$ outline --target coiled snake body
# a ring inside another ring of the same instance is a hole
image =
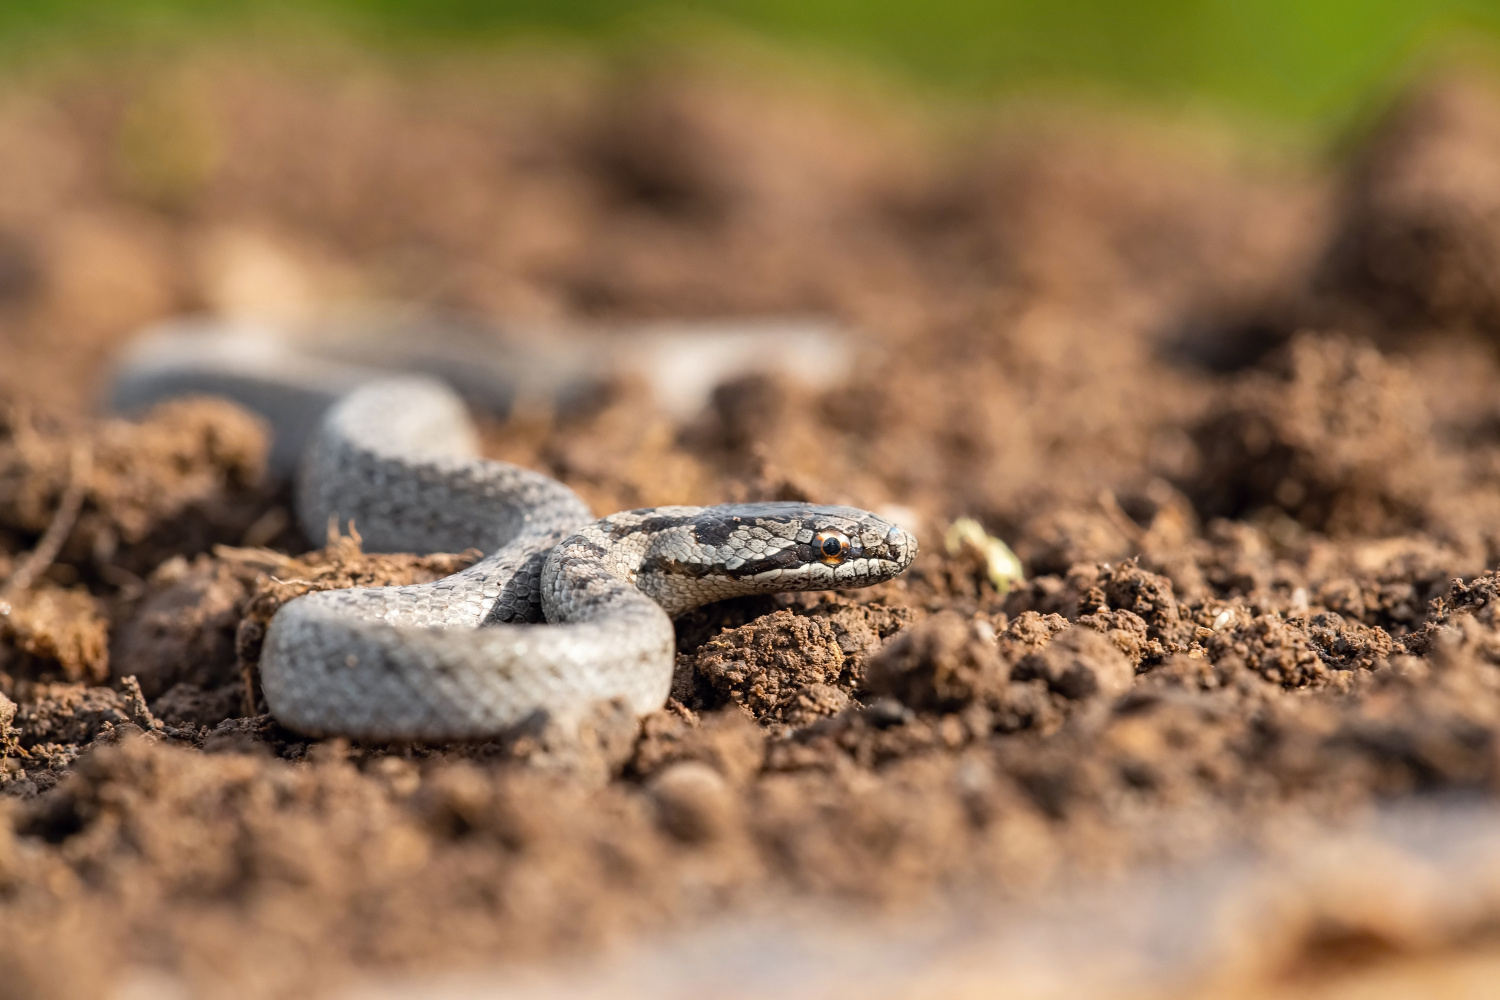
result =
[[[491,737],[538,718],[573,722],[600,701],[621,700],[638,714],[662,707],[669,693],[674,661],[673,614],[727,597],[781,591],[861,587],[894,577],[910,565],[918,545],[907,531],[871,513],[853,508],[790,503],[654,508],[621,512],[596,521],[582,500],[560,482],[537,472],[478,457],[477,436],[459,396],[430,377],[338,376],[336,392],[266,370],[204,373],[187,360],[166,379],[159,359],[152,371],[127,363],[116,380],[116,401],[132,407],[201,385],[258,410],[279,433],[307,435],[306,428],[288,427],[327,407],[304,449],[296,490],[299,521],[314,538],[332,521],[356,524],[369,551],[460,551],[473,546],[491,554],[466,570],[427,585],[317,592],[295,599],[276,612],[266,636],[259,671],[272,715],[290,728],[313,735],[340,734],[362,739],[434,741]]]

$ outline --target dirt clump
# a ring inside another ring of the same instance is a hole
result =
[[[1113,699],[1128,690],[1134,678],[1134,670],[1122,651],[1098,631],[1088,628],[1069,628],[1061,632],[1041,649],[1022,658],[1012,670],[1012,678],[1019,680],[1039,680],[1046,684],[1049,690],[1070,700],[1079,701],[1095,697]]]
[[[893,698],[901,704],[917,710],[950,711],[998,697],[1009,679],[1009,666],[1000,658],[993,626],[983,619],[968,620],[953,612],[941,612],[902,633],[883,648],[870,665],[868,685],[872,693]]]
[[[697,762],[711,767],[732,784],[743,787],[761,771],[765,754],[766,732],[738,706],[700,715],[686,713],[660,712],[647,716],[643,721],[630,769],[637,775],[648,776],[665,767],[680,762]]]
[[[0,670],[16,675],[35,676],[55,675],[69,681],[91,680],[98,682],[107,678],[109,669],[108,622],[100,613],[97,600],[83,588],[63,589],[52,584],[0,597]]]
[[[16,730],[12,725],[15,719],[17,708],[16,704],[7,696],[0,694],[0,746],[5,752],[5,757],[10,757],[18,747]]]
[[[179,556],[166,560],[147,578],[145,594],[125,625],[118,630],[112,656],[117,676],[135,675],[147,697],[156,698],[178,683],[207,689],[236,679],[235,638],[259,570],[245,562],[216,559],[201,554],[191,562]]]
[[[905,609],[836,605],[815,607],[803,613],[783,609],[734,629],[728,629],[703,644],[695,653],[690,667],[696,677],[712,689],[711,701],[728,701],[741,706],[762,722],[784,722],[800,726],[820,716],[834,715],[851,705],[851,694],[865,684],[866,657],[912,617]],[[691,707],[706,704],[699,698]]]
[[[21,733],[21,746],[26,749],[44,743],[84,745],[92,741],[106,726],[122,725],[131,722],[121,695],[112,689],[75,684],[41,686],[29,690],[14,720]]]
[[[1357,622],[1348,622],[1334,612],[1324,612],[1313,616],[1308,620],[1307,631],[1317,651],[1327,664],[1337,664],[1340,668],[1372,670],[1384,664],[1396,649],[1395,642],[1385,630],[1377,626],[1367,626]]]
[[[1208,650],[1216,665],[1228,660],[1232,667],[1241,667],[1254,671],[1273,683],[1295,687],[1329,682],[1330,674],[1306,630],[1282,621],[1277,617],[1260,615],[1245,621],[1236,621],[1229,627],[1217,632],[1206,641]]]
[[[263,475],[267,437],[259,419],[223,399],[169,401],[156,407],[139,422],[114,418],[74,432],[33,419],[30,409],[9,407],[0,427],[0,528],[24,539],[38,537],[50,526],[71,483],[83,492],[82,506],[67,536],[66,565],[141,571],[144,563],[163,558],[163,545],[205,546],[215,534],[237,538],[262,511],[265,497],[255,489]],[[151,538],[157,532],[171,535],[171,542]]]
[[[1268,369],[1243,376],[1219,408],[1195,433],[1203,458],[1196,481],[1186,486],[1198,510],[1211,515],[1242,518],[1264,508],[1276,508],[1309,528],[1329,533],[1392,534],[1422,526],[1432,486],[1442,481],[1433,452],[1431,419],[1407,371],[1372,347],[1342,338],[1307,336],[1297,337]]]

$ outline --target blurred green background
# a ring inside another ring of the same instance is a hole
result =
[[[1092,89],[1160,102],[1207,106],[1279,120],[1309,122],[1348,114],[1388,82],[1430,59],[1489,52],[1500,37],[1500,0],[996,0],[725,0],[715,3],[631,2],[624,0],[302,0],[296,3],[247,0],[0,0],[0,58],[12,64],[61,48],[148,46],[207,36],[252,32],[268,38],[309,30],[329,31],[383,48],[477,47],[534,38],[615,47],[728,30],[789,46],[797,53],[871,65],[933,87],[979,97],[1028,89]]]

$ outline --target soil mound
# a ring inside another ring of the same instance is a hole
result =
[[[9,82],[0,124],[0,587],[0,985],[28,997],[103,997],[128,975],[161,974],[206,996],[324,995],[362,974],[437,970],[586,950],[623,936],[802,899],[890,911],[963,895],[1022,901],[1059,885],[1246,843],[1290,822],[1332,823],[1417,794],[1500,795],[1500,364],[1496,361],[1500,98],[1472,83],[1420,91],[1400,107],[1342,177],[1230,155],[1142,121],[992,122],[961,144],[910,114],[795,85],[712,75],[540,77],[520,88],[475,71],[407,78],[364,66],[346,87],[288,69],[218,62],[187,66],[191,88],[157,77]],[[484,744],[426,747],[307,740],[266,716],[254,675],[265,624],[282,603],[310,590],[432,580],[469,564],[475,553],[367,556],[355,537],[299,538],[282,487],[262,480],[266,440],[255,419],[219,401],[178,402],[135,420],[96,417],[89,403],[112,355],[141,322],[187,311],[294,319],[345,297],[414,301],[491,320],[831,314],[858,337],[850,384],[827,392],[765,377],[728,382],[696,418],[675,422],[626,381],[573,408],[486,416],[488,452],[559,476],[602,512],[644,505],[794,497],[902,510],[924,551],[903,579],[849,595],[799,595],[728,602],[682,616],[672,701],[641,721],[602,710],[575,743],[543,728]],[[1304,330],[1209,323],[1267,302],[1298,303],[1322,318]],[[1437,932],[1397,943],[1412,954],[1486,945],[1500,915],[1472,910],[1462,939]],[[1011,546],[1025,577],[996,571],[992,541],[948,528],[962,517]]]

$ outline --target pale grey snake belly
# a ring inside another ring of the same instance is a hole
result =
[[[369,551],[436,552],[478,548],[490,554],[466,570],[426,585],[317,592],[295,599],[278,610],[267,633],[259,668],[267,704],[280,723],[304,733],[374,740],[448,740],[492,737],[543,717],[568,726],[602,701],[621,701],[638,714],[661,708],[669,695],[675,655],[671,616],[702,604],[744,594],[862,587],[897,576],[911,563],[918,547],[911,533],[874,514],[854,508],[791,503],[646,508],[597,519],[571,489],[544,474],[478,456],[477,436],[462,401],[447,385],[429,377],[352,373],[309,357],[301,372],[282,355],[271,365],[185,358],[177,368],[158,354],[151,366],[125,364],[115,381],[116,400],[129,407],[196,389],[229,396],[264,415],[276,433],[306,437],[296,483],[297,516],[310,537],[319,538],[330,522],[356,525]]]

